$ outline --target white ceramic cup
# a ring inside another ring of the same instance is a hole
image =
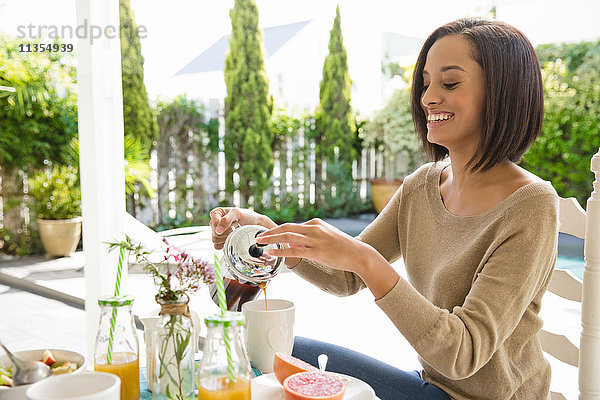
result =
[[[243,303],[242,307],[245,317],[245,332],[247,349],[252,366],[264,373],[273,372],[273,361],[275,353],[280,352],[287,354],[291,354],[293,348],[294,334],[295,306],[291,301],[276,299],[267,299],[267,311],[265,311],[265,303],[263,299]]]
[[[67,374],[55,376],[38,382],[29,387],[26,392],[27,399],[32,400],[55,400],[59,399],[66,400],[120,400],[120,378],[116,375],[104,372],[85,372],[78,374]]]

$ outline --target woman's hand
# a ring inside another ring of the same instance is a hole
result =
[[[286,223],[265,232],[257,236],[257,244],[286,243],[290,246],[283,249],[270,250],[269,254],[289,258],[307,258],[327,265],[333,268],[357,273],[363,258],[368,254],[375,251],[372,247],[350,236],[331,225],[326,223],[320,219],[313,219],[302,224]]]
[[[215,249],[219,250],[223,248],[227,237],[232,232],[232,228],[235,224],[244,225],[259,225],[269,229],[277,226],[271,219],[263,215],[247,209],[228,207],[218,207],[210,211],[209,215],[211,216],[210,224],[212,231],[212,239]]]

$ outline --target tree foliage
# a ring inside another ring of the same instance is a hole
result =
[[[565,44],[553,44],[541,45],[536,49],[543,66],[542,71],[545,99],[545,114],[542,134],[524,156],[521,164],[544,179],[551,181],[561,197],[576,197],[583,206],[591,191],[594,177],[590,170],[590,159],[597,151],[600,144],[598,130],[600,119],[598,112],[600,108],[600,41]]]
[[[212,172],[218,170],[217,155],[219,148],[218,120],[213,118],[208,121],[204,104],[183,95],[173,99],[159,100],[156,108],[159,127],[159,137],[156,144],[158,167],[158,191],[159,223],[163,226],[172,222],[184,224],[189,224],[193,221],[199,223],[198,216],[207,214],[208,207],[216,205],[209,200],[215,196],[210,191],[208,182],[201,166],[208,163]],[[175,169],[175,208],[181,221],[168,221],[168,212],[170,208],[169,193],[169,181],[168,172]],[[189,190],[193,190],[193,220],[186,217]],[[194,187],[190,187],[187,179],[190,173]],[[194,156],[190,163],[190,155]]]
[[[232,33],[230,41],[230,49],[225,60],[225,80],[227,88],[227,96],[225,100],[226,132],[224,140],[227,169],[226,190],[231,195],[237,188],[240,192],[242,205],[260,203],[264,191],[270,185],[273,166],[272,155],[272,143],[273,135],[271,125],[272,97],[268,92],[268,80],[264,65],[264,57],[262,45],[262,34],[258,26],[258,10],[254,0],[236,0],[234,7],[230,12],[232,24]],[[234,181],[234,173],[239,179],[236,187]]]
[[[403,178],[427,160],[423,152],[421,143],[416,133],[410,107],[410,89],[406,87],[395,91],[383,108],[375,112],[374,117],[365,125],[363,146],[374,148],[389,158],[401,153],[404,158],[406,169],[400,172],[403,176],[386,176],[387,179]],[[393,169],[385,169],[391,172]]]
[[[124,130],[125,135],[137,138],[143,142],[150,144],[158,137],[158,128],[154,114],[149,104],[147,92],[144,83],[143,57],[141,53],[141,45],[133,12],[131,9],[129,0],[120,0],[119,5],[121,36],[120,35],[122,78],[123,104]]]
[[[353,182],[352,173],[352,164],[356,157],[356,151],[354,146],[356,138],[356,126],[355,119],[351,104],[351,80],[348,70],[347,53],[343,43],[339,5],[336,9],[336,16],[331,30],[328,48],[329,52],[325,60],[323,68],[323,78],[320,84],[320,102],[315,112],[316,126],[315,132],[317,165],[317,186],[325,196],[318,196],[318,205],[323,206],[327,197],[336,197],[324,187],[323,183],[320,179],[322,174],[320,161],[324,159],[326,163],[326,181],[330,184],[340,185],[346,182]],[[336,193],[347,193],[351,196],[354,190],[348,191],[336,191]]]
[[[598,130],[600,123],[600,75],[584,66],[586,71],[581,75],[570,73],[565,63],[561,59],[545,63],[542,71],[545,93],[545,113],[542,134],[524,156],[521,164],[544,179],[551,181],[561,197],[576,197],[583,206],[592,189],[593,175],[590,170],[590,159],[597,151],[600,144]]]
[[[0,36],[0,86],[14,87],[16,92],[5,92],[0,98],[0,166],[7,171],[42,167],[45,161],[61,161],[60,155],[63,149],[77,133],[77,115],[75,91],[75,70],[72,56],[56,53],[20,53],[18,45],[23,42],[7,36]]]

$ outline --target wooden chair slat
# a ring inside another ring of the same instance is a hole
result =
[[[562,269],[555,269],[550,283],[548,287],[549,291],[565,299],[582,303],[582,298],[583,286],[582,282],[569,271]]]
[[[538,333],[538,337],[541,343],[543,350],[549,354],[563,362],[578,368],[579,356],[579,350],[569,339],[564,336],[542,330]]]
[[[572,198],[561,198],[559,203],[560,211],[560,232],[569,234],[582,239],[585,239],[586,216],[586,212],[580,205],[576,199],[571,197]]]

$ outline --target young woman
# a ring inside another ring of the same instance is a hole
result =
[[[333,370],[356,376],[372,385],[380,399],[547,399],[549,391],[550,369],[536,335],[543,324],[538,314],[553,268],[557,247],[558,223],[558,197],[552,186],[515,164],[541,131],[543,116],[543,91],[538,58],[529,40],[516,28],[500,22],[473,18],[457,20],[435,30],[424,43],[415,67],[412,90],[412,112],[418,134],[434,162],[423,166],[406,178],[402,186],[379,216],[355,239],[320,220],[278,226],[269,219],[250,210],[222,208],[211,211],[214,247],[221,248],[233,222],[262,225],[270,229],[258,237],[258,243],[290,243],[290,248],[273,251],[272,255],[285,256],[291,270],[331,294],[348,295],[366,287],[374,294],[375,301],[419,354],[423,371],[404,372],[363,355],[331,345],[300,338],[295,341],[294,354],[306,360],[310,354],[329,353]],[[402,256],[409,280],[400,277],[389,263]]]

